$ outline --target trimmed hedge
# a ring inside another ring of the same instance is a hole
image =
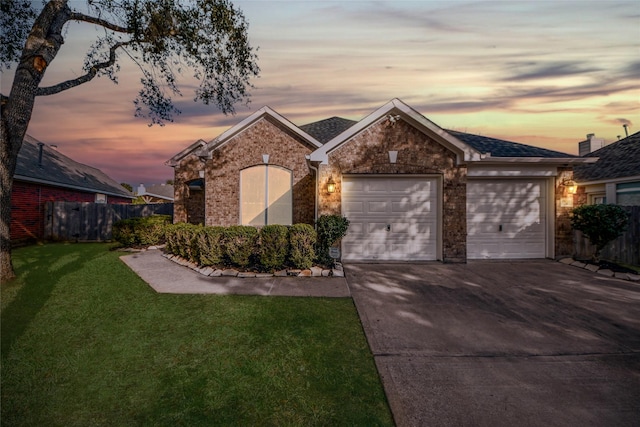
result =
[[[196,237],[196,241],[199,251],[199,265],[205,266],[209,266],[221,264],[224,258],[223,238],[225,227],[216,226],[214,227],[202,227]]]
[[[261,266],[268,270],[277,269],[285,265],[286,260],[289,253],[289,231],[287,227],[283,225],[265,225],[259,232],[260,235],[258,249],[258,260]]]
[[[224,229],[223,234],[223,241],[226,259],[231,265],[242,267],[246,267],[251,264],[252,258],[255,253],[258,239],[258,230],[252,226],[231,226]]]
[[[171,220],[171,216],[167,215],[153,215],[146,217],[138,217],[117,221],[113,226],[112,236],[114,240],[127,247],[134,246],[146,246],[163,244],[165,241],[165,228]]]
[[[290,252],[290,261],[295,268],[304,269],[309,269],[313,264],[315,257],[315,252],[314,248],[317,240],[317,234],[315,230],[311,225],[305,224],[293,224],[289,230]]]

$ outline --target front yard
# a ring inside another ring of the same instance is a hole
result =
[[[1,286],[2,367],[2,425],[53,425],[76,426],[99,425],[346,425],[369,426],[393,424],[378,375],[351,299],[336,299],[156,294],[123,264],[107,244],[51,244],[14,250],[14,263],[19,279]]]

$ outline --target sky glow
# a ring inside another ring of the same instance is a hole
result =
[[[224,116],[212,107],[194,103],[187,74],[182,98],[174,100],[182,113],[164,127],[148,126],[144,119],[134,118],[133,100],[137,94],[140,74],[131,64],[123,63],[118,86],[103,78],[54,96],[38,98],[28,133],[46,143],[58,145],[60,151],[78,161],[97,167],[120,182],[153,184],[173,177],[173,170],[163,162],[198,139],[210,140],[266,104],[298,125],[334,116],[358,120],[397,96],[441,127],[500,138],[576,154],[578,142],[591,132],[611,143],[624,134],[623,123],[629,124],[629,134],[636,132],[640,123],[640,7],[638,1],[381,1],[235,1],[248,20],[251,43],[257,48],[261,77],[255,81],[250,107],[237,106],[237,116]],[[64,49],[48,69],[44,84],[52,84],[80,74],[85,54],[96,30],[88,25],[70,24]],[[13,74],[5,72],[2,76],[2,92],[7,94]]]

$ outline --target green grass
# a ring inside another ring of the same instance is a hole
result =
[[[2,371],[2,426],[160,426],[339,425],[368,426],[393,424],[376,369],[351,299],[338,299],[156,294],[118,259],[119,255],[104,244],[54,244],[17,249],[13,255],[18,279],[1,287]]]

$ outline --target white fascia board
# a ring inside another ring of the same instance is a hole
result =
[[[213,151],[223,146],[234,137],[239,135],[250,127],[256,122],[266,116],[271,117],[281,124],[292,133],[307,141],[317,148],[323,145],[314,138],[295,125],[290,121],[269,107],[265,106],[230,128],[208,143],[203,148],[200,153],[202,157],[209,155]]]
[[[504,165],[490,164],[483,164],[479,162],[475,162],[468,165],[467,177],[472,178],[527,177],[552,177],[557,175],[557,165],[541,164],[525,164],[525,165],[513,163]]]
[[[535,163],[546,164],[562,165],[594,163],[599,159],[595,157],[584,158],[586,157],[566,157],[568,158],[560,157],[557,158],[553,157],[487,157],[482,159],[479,163],[488,164],[507,164],[512,163],[531,164]]]
[[[435,136],[437,141],[458,154],[458,164],[461,160],[468,161],[481,159],[481,153],[454,137],[409,106],[397,98],[390,101],[370,114],[360,121],[326,143],[320,148],[312,153],[310,157],[311,161],[320,162],[324,164],[328,164],[328,156],[330,152],[336,149],[344,143],[372,125],[380,121],[393,112],[400,116],[401,119],[421,130],[428,135]]]
[[[636,182],[636,181],[640,182],[640,175],[636,175],[634,176],[621,177],[613,178],[609,178],[590,181],[582,181],[576,183],[580,186],[595,185],[613,183],[617,184],[620,183]]]
[[[173,167],[177,166],[180,161],[185,157],[190,154],[195,150],[206,145],[208,143],[201,139],[200,139],[181,151],[165,162],[165,166],[166,165]]]

